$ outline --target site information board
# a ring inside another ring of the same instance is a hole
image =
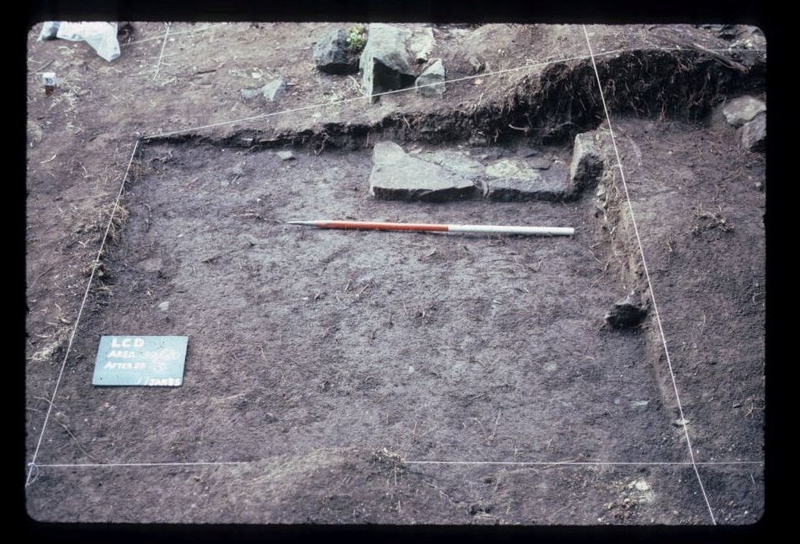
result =
[[[184,366],[188,341],[188,337],[182,336],[102,336],[97,355],[92,384],[103,386],[179,386],[183,383]]]

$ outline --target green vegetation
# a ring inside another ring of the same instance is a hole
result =
[[[360,52],[365,46],[367,39],[367,27],[363,25],[358,25],[348,29],[347,45],[349,50],[353,52]]]

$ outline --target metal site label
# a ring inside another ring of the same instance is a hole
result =
[[[92,383],[103,386],[182,386],[188,337],[184,336],[101,336]]]

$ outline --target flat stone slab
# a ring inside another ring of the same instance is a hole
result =
[[[751,96],[743,96],[732,100],[725,105],[722,110],[726,120],[732,126],[737,127],[742,125],[749,121],[753,120],[758,114],[766,111],[766,103]]]
[[[469,198],[475,195],[476,187],[472,180],[454,171],[439,165],[408,154],[398,145],[392,142],[381,142],[375,145],[373,153],[373,168],[369,179],[370,187],[369,191],[375,198],[387,200],[424,201],[435,202]]]
[[[471,157],[463,152],[452,150],[440,150],[418,154],[419,158],[446,168],[469,179],[474,182],[482,179],[485,175],[485,165],[478,160]]]
[[[506,202],[513,201],[527,201],[534,200],[557,201],[566,198],[569,194],[570,189],[567,166],[561,163],[551,163],[547,169],[536,168],[542,164],[539,160],[535,166],[527,159],[502,159],[486,167],[485,173],[486,195],[489,200]]]
[[[370,180],[370,191],[377,199],[430,200],[440,201],[477,196],[479,191],[489,200],[505,202],[542,200],[547,201],[558,201],[571,197],[568,166],[564,163],[540,157],[528,158],[503,158],[487,163],[470,156],[468,152],[448,149],[424,152],[414,151],[407,153],[397,144],[390,142],[383,142],[375,145],[373,157],[374,164]]]

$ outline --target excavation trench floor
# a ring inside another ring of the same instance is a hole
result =
[[[251,151],[214,145],[146,145],[123,202],[128,219],[105,257],[104,280],[92,289],[90,313],[82,320],[56,400],[56,423],[46,431],[30,508],[37,518],[95,521],[303,522],[466,523],[704,522],[705,509],[680,428],[673,426],[672,401],[659,385],[648,329],[620,332],[605,326],[603,315],[627,290],[621,275],[614,273],[607,229],[602,229],[592,191],[573,202],[486,202],[412,203],[376,200],[367,193],[372,153],[294,149],[295,160],[283,161],[271,150]],[[92,387],[93,362],[101,335],[184,335],[190,337],[184,384],[177,388]],[[318,218],[575,227],[576,236],[547,238],[322,230],[286,224],[289,220]],[[76,471],[47,465],[94,463],[128,464],[238,462],[243,464],[201,467],[100,467]],[[57,516],[45,507],[54,495],[65,499]],[[108,500],[128,496],[129,509],[108,508]],[[229,485],[253,490],[232,495]],[[563,467],[525,463],[567,462]],[[497,148],[492,156],[516,153]]]

